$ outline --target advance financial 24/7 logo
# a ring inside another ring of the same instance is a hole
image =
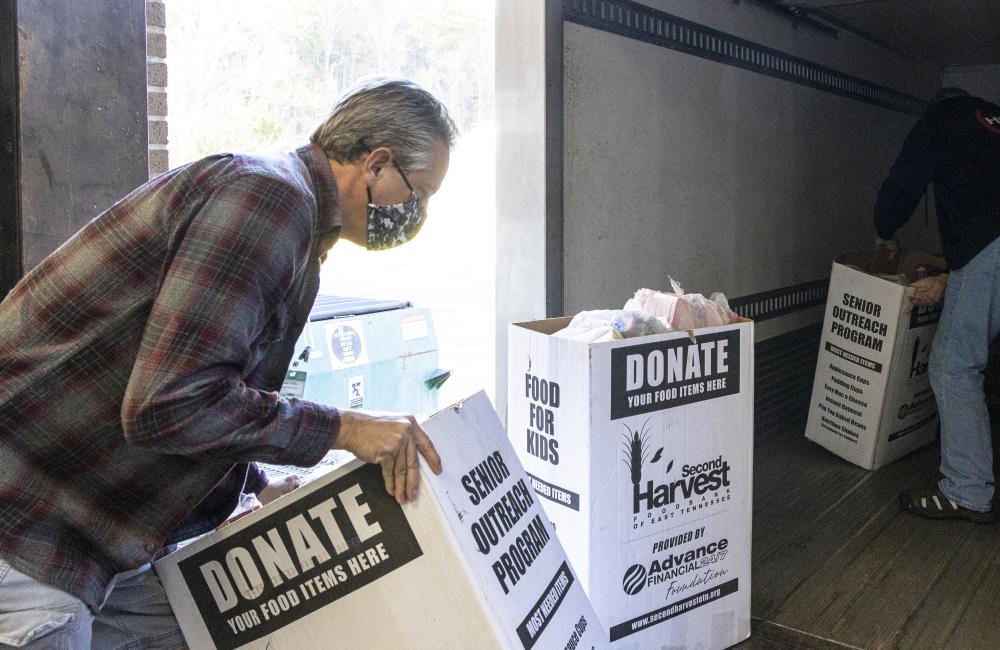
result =
[[[731,484],[730,474],[731,466],[723,456],[699,463],[682,465],[679,477],[671,479],[670,475],[675,461],[663,459],[664,447],[660,447],[651,455],[650,433],[646,430],[648,418],[640,429],[632,430],[626,424],[623,444],[624,464],[628,468],[632,491],[633,530],[668,520],[676,514],[683,514],[731,500],[730,488]],[[663,466],[662,476],[657,470]],[[644,478],[644,474],[655,478]]]
[[[623,591],[633,596],[642,591],[644,587],[675,579],[689,573],[722,561],[726,557],[728,546],[728,538],[722,538],[714,542],[702,545],[684,552],[668,553],[665,557],[652,560],[648,567],[643,564],[634,564],[627,569],[622,580]]]
[[[645,587],[648,574],[646,567],[641,564],[634,564],[628,568],[623,577],[622,583],[624,591],[630,595],[636,595]]]

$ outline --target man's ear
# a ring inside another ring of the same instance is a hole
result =
[[[367,185],[371,186],[374,182],[385,170],[392,162],[392,154],[391,150],[385,147],[380,147],[367,154],[363,162],[363,173]]]

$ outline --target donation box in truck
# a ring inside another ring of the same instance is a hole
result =
[[[945,260],[918,252],[900,252],[891,259],[872,250],[841,255],[833,264],[807,427],[806,437],[845,459],[866,469],[876,469],[934,440],[939,417],[928,374],[930,352],[942,305],[926,308],[914,307],[910,299],[916,291],[906,285],[921,275],[945,268]]]
[[[481,392],[421,423],[442,457],[443,473],[435,477],[422,463],[419,498],[400,507],[385,490],[380,467],[354,460],[160,560],[155,566],[189,645],[198,649],[403,648],[411,650],[607,649],[606,636],[487,397]]]
[[[753,322],[747,321],[732,325],[595,343],[573,341],[549,335],[567,326],[569,318],[512,324],[509,331],[508,433],[605,628],[613,648],[636,650],[671,648],[728,648],[750,635],[750,589],[753,416]]]

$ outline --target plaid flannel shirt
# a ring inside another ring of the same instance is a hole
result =
[[[340,430],[337,409],[276,394],[317,291],[320,258],[339,236],[340,218],[336,186],[327,158],[317,146],[308,145],[288,154],[270,158],[224,154],[203,159],[155,178],[98,216],[23,278],[0,305],[0,555],[19,571],[76,596],[98,611],[114,574],[146,564],[164,544],[210,530],[233,510],[250,461],[311,466],[321,459]],[[205,500],[217,485],[229,494]]]

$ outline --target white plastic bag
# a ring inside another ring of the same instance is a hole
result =
[[[647,314],[625,310],[593,310],[578,313],[565,329],[555,332],[553,336],[588,342],[615,340],[671,331],[665,321]]]
[[[617,331],[609,325],[597,327],[568,327],[556,332],[552,334],[552,336],[580,342],[593,343],[607,341],[620,340],[624,337]]]

